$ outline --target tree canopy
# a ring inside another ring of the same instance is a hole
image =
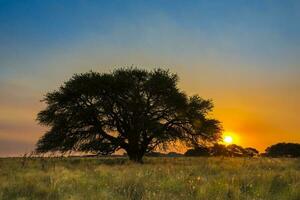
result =
[[[277,143],[267,148],[266,151],[265,155],[271,157],[300,157],[300,144],[294,143]]]
[[[180,141],[193,146],[203,143],[214,142],[220,138],[221,126],[219,121],[208,117],[213,107],[212,101],[204,99],[198,96],[188,96],[177,87],[178,76],[166,70],[158,69],[150,71],[136,68],[121,68],[109,73],[89,72],[75,75],[57,90],[46,94],[43,100],[47,107],[39,113],[37,119],[41,125],[49,126],[49,131],[38,141],[36,149],[37,153],[54,152],[63,152],[76,151],[91,152],[102,155],[112,154],[120,149],[124,149],[131,160],[141,162],[144,154],[152,151],[157,148],[167,147],[169,143]]]

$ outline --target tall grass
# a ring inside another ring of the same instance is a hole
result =
[[[47,199],[51,200],[60,199],[78,199],[91,200],[120,199],[124,200],[129,199],[137,200],[146,199],[164,199],[180,200],[184,199],[215,200],[233,199],[250,200],[260,199],[281,200],[300,200],[300,159],[240,158],[146,158],[143,165],[132,163],[122,158],[50,158],[46,159],[36,158],[30,158],[25,161],[20,158],[0,159],[0,199],[23,199]]]

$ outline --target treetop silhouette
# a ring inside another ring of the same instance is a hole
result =
[[[268,147],[265,151],[266,151],[266,154],[264,155],[271,157],[300,157],[300,144],[296,143],[278,143],[273,145],[272,145]]]
[[[165,147],[172,142],[180,141],[190,145],[197,146],[198,144],[217,141],[220,137],[221,127],[220,122],[207,116],[213,109],[212,100],[205,100],[198,96],[188,96],[177,87],[178,76],[166,70],[158,69],[150,71],[134,68],[122,68],[109,73],[89,72],[75,75],[61,86],[58,90],[48,93],[43,100],[48,106],[39,113],[37,119],[39,123],[50,127],[49,131],[37,142],[36,152],[41,153],[55,151],[61,152],[74,151],[92,152],[103,155],[111,154],[120,149],[125,150],[130,159],[137,162],[142,162],[143,155],[157,148]]]

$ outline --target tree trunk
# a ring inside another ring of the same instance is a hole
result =
[[[131,150],[127,151],[128,156],[131,161],[138,163],[143,163],[143,160],[142,159],[144,155],[144,151],[142,150],[132,150],[130,151]]]
[[[134,156],[129,156],[129,159],[134,162],[139,163],[143,164],[141,163],[143,163],[142,157],[138,155],[132,155]]]

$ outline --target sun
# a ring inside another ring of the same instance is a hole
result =
[[[233,141],[233,140],[232,136],[227,135],[223,137],[223,142],[227,144],[231,144]]]

